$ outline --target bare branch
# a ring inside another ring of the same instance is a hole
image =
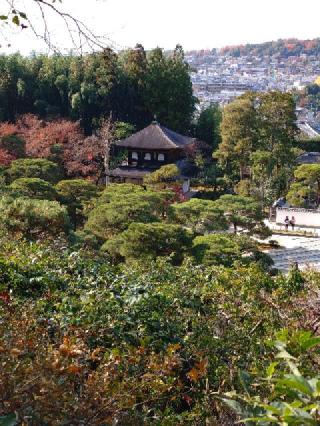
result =
[[[29,27],[36,37],[44,41],[51,51],[59,52],[58,46],[52,42],[52,37],[49,25],[49,18],[48,13],[52,12],[56,16],[62,20],[69,36],[73,49],[83,54],[85,49],[91,51],[103,49],[110,47],[115,48],[114,44],[108,37],[95,34],[84,22],[67,12],[58,7],[55,0],[29,0],[30,4],[34,3],[39,11],[40,17],[44,27],[42,31],[37,30],[35,23],[35,17],[27,11],[21,9],[21,5],[19,0],[5,0],[9,7],[7,14],[0,16],[0,20],[6,24],[10,24],[23,30]]]
[[[109,177],[110,169],[109,171],[110,161],[110,155],[111,147],[114,141],[114,123],[112,120],[112,112],[109,117],[103,120],[101,127],[98,133],[98,137],[103,147],[104,155],[103,153],[104,165],[105,179],[106,187],[109,183]]]

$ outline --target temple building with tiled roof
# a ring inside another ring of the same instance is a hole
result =
[[[147,127],[125,139],[116,142],[116,147],[126,149],[128,153],[127,163],[109,172],[109,178],[111,182],[128,183],[133,183],[142,184],[145,175],[154,171],[164,165],[176,163],[179,168],[186,155],[186,148],[195,143],[195,139],[190,137],[181,135],[165,127],[155,121]]]
[[[296,161],[299,165],[304,164],[320,164],[320,152],[306,152],[297,157]]]

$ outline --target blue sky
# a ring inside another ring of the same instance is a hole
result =
[[[139,41],[147,48],[158,46],[165,48],[172,48],[178,43],[182,44],[185,50],[218,47],[229,45],[264,41],[290,37],[303,38],[311,38],[320,37],[320,0],[178,0],[63,0],[63,7],[83,20],[97,33],[108,35],[119,48],[133,46]],[[10,35],[11,51],[19,50],[26,53],[32,50],[39,50],[44,49],[42,43],[36,40],[32,34],[26,31],[21,34],[17,33]],[[52,18],[51,26],[54,37],[61,47],[67,48],[70,43],[61,22]],[[28,4],[31,0],[19,0]],[[0,0],[0,4],[5,0]]]

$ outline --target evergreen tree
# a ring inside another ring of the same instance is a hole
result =
[[[212,150],[215,151],[221,141],[220,134],[220,126],[222,115],[219,105],[213,104],[203,110],[202,110],[197,121],[195,130],[195,134],[198,139],[205,142],[209,144]]]
[[[135,48],[127,51],[120,59],[122,63],[126,79],[126,102],[123,106],[127,111],[128,116],[130,117],[130,121],[136,124],[138,128],[142,128],[150,123],[152,116],[146,105],[145,93],[146,87],[147,63],[147,57],[144,48],[141,44],[137,44]]]
[[[294,99],[291,94],[277,92],[263,93],[255,93],[251,92],[240,97],[225,107],[221,125],[221,133],[222,141],[215,155],[235,184],[244,179],[249,178],[252,185],[252,195],[257,194],[257,198],[263,202],[267,201],[266,198],[269,193],[268,203],[272,202],[272,198],[285,195],[291,175],[290,170],[294,162],[295,154],[293,144],[297,131]]]
[[[194,112],[196,100],[193,95],[191,79],[189,74],[190,70],[189,65],[185,62],[183,51],[181,46],[177,46],[172,56],[168,58],[164,54],[161,48],[153,49],[148,58],[148,70],[146,78],[146,102],[150,112],[164,125],[178,132],[187,133],[190,129],[191,120]]]
[[[222,141],[217,151],[216,155],[220,162],[225,168],[229,175],[235,174],[235,179],[243,179],[247,169],[250,164],[250,157],[251,153],[257,145],[257,123],[254,102],[254,98],[252,94],[246,94],[231,103],[224,108],[223,113],[221,127],[221,135]]]

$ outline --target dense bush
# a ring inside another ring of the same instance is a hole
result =
[[[194,198],[186,202],[172,204],[169,211],[170,220],[176,223],[188,226],[198,233],[202,233],[210,231],[225,230],[228,228],[226,219],[223,210],[216,204],[212,201],[208,200],[203,200]]]
[[[269,266],[273,263],[271,258],[270,258],[259,251],[258,244],[246,236],[242,236],[226,234],[208,234],[210,235],[199,236],[194,239],[193,244],[193,253],[198,263],[206,265],[222,265],[232,267],[236,261],[245,264],[249,264],[256,261],[260,262],[264,266]]]
[[[113,258],[122,257],[127,261],[147,262],[155,259],[160,256],[172,256],[173,263],[178,263],[182,261],[184,255],[191,248],[193,235],[191,232],[178,225],[165,224],[159,223],[150,223],[146,224],[140,223],[131,223],[127,230],[123,232],[116,237],[107,241],[103,246],[102,249],[108,252]]]
[[[9,169],[6,172],[9,182],[12,182],[17,179],[22,178],[39,178],[54,184],[58,182],[62,178],[62,173],[59,165],[55,163],[48,160],[38,158],[40,159],[19,159],[12,162]]]
[[[63,180],[58,183],[55,188],[59,196],[61,203],[67,206],[70,217],[76,229],[79,225],[83,225],[85,219],[94,206],[94,203],[99,193],[99,188],[91,182],[83,179],[74,179],[72,180]]]
[[[285,277],[273,278],[254,265],[234,268],[196,266],[189,262],[177,267],[163,260],[129,268],[112,266],[102,257],[92,257],[89,252],[71,252],[63,243],[54,245],[6,242],[2,244],[0,307],[0,362],[7,367],[0,370],[1,416],[16,412],[20,422],[28,420],[38,424],[40,420],[53,424],[70,423],[79,425],[84,418],[89,425],[110,424],[116,420],[120,424],[205,424],[209,421],[221,425],[233,425],[236,418],[216,397],[216,391],[220,394],[235,389],[241,394],[242,379],[238,377],[237,370],[262,371],[269,363],[273,352],[267,340],[274,336],[274,330],[284,327],[294,327],[303,322],[309,309],[300,302],[306,299],[305,289],[297,289],[293,295]],[[313,275],[305,285],[317,289],[319,275]]]
[[[58,197],[57,191],[54,188],[50,183],[42,179],[38,178],[19,178],[10,183],[10,188],[21,196],[25,196],[31,198],[49,200],[56,200]]]
[[[151,173],[145,176],[144,181],[147,184],[155,184],[163,182],[169,182],[179,177],[181,173],[178,167],[174,164],[168,164],[163,166]]]
[[[266,371],[259,374],[251,375],[245,372],[241,372],[243,380],[243,390],[246,394],[240,395],[228,393],[221,399],[229,406],[242,418],[245,424],[268,425],[277,424],[281,425],[285,424],[289,426],[298,425],[318,425],[320,421],[319,411],[320,407],[319,393],[320,381],[319,375],[314,372],[311,365],[307,360],[307,355],[315,360],[311,349],[320,345],[320,337],[314,337],[310,331],[300,331],[289,334],[287,329],[278,334],[278,339],[274,341],[274,345],[277,350],[275,360],[267,367]],[[264,389],[264,397],[254,394],[257,387]],[[295,352],[293,357],[291,349]]]
[[[103,193],[101,197],[97,202],[97,206],[93,209],[88,218],[85,229],[90,231],[98,237],[105,240],[127,229],[130,224],[135,222],[144,223],[156,222],[163,218],[168,207],[169,201],[174,195],[167,191],[158,192],[149,190],[145,190],[141,187],[136,187],[132,192],[127,192],[129,186],[125,185],[110,185]]]
[[[94,198],[98,197],[99,189],[96,185],[89,181],[82,179],[73,179],[69,180],[60,180],[56,186],[56,189],[61,196],[67,198],[65,199],[70,199],[74,200],[78,202],[87,202]]]
[[[46,236],[56,237],[61,233],[67,233],[70,225],[68,216],[65,208],[55,201],[41,200],[25,198],[19,198],[15,199],[8,196],[4,196],[0,198],[0,222],[2,229],[7,231],[12,236],[24,236],[31,239],[38,238],[42,238]]]
[[[263,221],[264,217],[264,212],[260,204],[251,197],[247,197],[227,194],[220,197],[215,203],[216,208],[224,211],[228,223],[233,226],[235,233],[239,227],[248,230],[250,234],[257,235],[261,237],[266,237],[270,235],[270,230],[265,225]]]

